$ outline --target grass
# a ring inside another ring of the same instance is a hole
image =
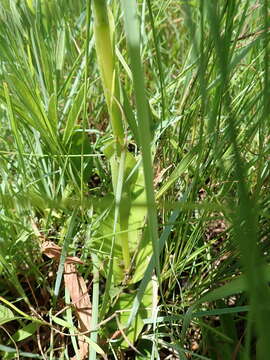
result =
[[[3,0],[0,5],[0,118],[2,129],[0,137],[0,353],[2,359],[27,358],[54,359],[90,358],[129,359],[164,359],[173,356],[177,359],[266,359],[268,354],[269,314],[269,155],[269,0],[213,2],[201,0],[182,2],[171,0],[93,1]],[[81,355],[81,337],[77,328],[78,315],[63,279],[65,262],[76,255],[84,262],[75,268],[85,281],[92,304],[91,328],[83,337],[90,349]],[[59,246],[61,251],[59,264],[40,251],[48,239]]]

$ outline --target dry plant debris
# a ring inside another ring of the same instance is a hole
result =
[[[76,264],[84,264],[78,257],[73,257],[67,256],[64,265],[64,284],[70,295],[72,303],[75,309],[78,323],[78,330],[84,334],[91,329],[91,312],[92,308],[86,284],[83,278],[76,269]],[[61,254],[61,247],[55,244],[51,241],[44,241],[41,247],[41,252],[50,258],[59,261]],[[89,347],[88,343],[84,340],[84,336],[79,336],[79,355],[81,360],[86,358],[88,355],[88,351]],[[77,360],[75,356],[72,360]]]

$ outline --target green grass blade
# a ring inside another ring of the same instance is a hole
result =
[[[74,230],[75,226],[76,219],[77,213],[77,209],[75,209],[69,219],[67,227],[67,231],[65,235],[64,241],[62,249],[58,268],[57,273],[54,290],[54,294],[57,298],[58,297],[62,279],[63,274],[64,270],[64,265],[67,254],[69,244],[72,238],[72,234]]]
[[[96,328],[98,324],[99,312],[99,277],[98,260],[97,255],[93,253],[92,255],[93,269],[93,286],[92,307],[92,311],[91,328],[94,329]],[[91,340],[95,343],[97,343],[98,339],[98,332],[92,332],[91,335]],[[93,348],[90,354],[90,360],[95,360],[96,358],[96,353]]]
[[[136,0],[122,0],[122,4],[124,15],[125,25],[125,29],[131,65],[131,69],[133,76],[133,80],[136,103],[138,123],[138,128],[140,143],[142,150],[142,159],[144,172],[146,193],[148,213],[148,220],[150,232],[150,236],[153,244],[155,264],[158,277],[160,273],[159,252],[157,214],[155,202],[155,198],[153,184],[153,176],[151,152],[151,138],[149,114],[145,91],[144,78],[140,52],[140,36],[139,25],[137,15],[137,7]]]
[[[151,259],[145,272],[145,274],[141,282],[134,301],[132,307],[131,311],[126,327],[128,327],[131,325],[135,318],[139,309],[141,302],[145,292],[146,288],[152,277],[155,266],[155,261],[154,254],[151,258]],[[168,223],[165,227],[163,231],[159,240],[159,246],[161,252],[166,242],[166,241],[170,234],[173,228],[176,221],[180,214],[180,210],[175,210],[171,215],[168,221]]]

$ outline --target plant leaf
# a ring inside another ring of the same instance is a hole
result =
[[[8,308],[0,304],[0,325],[2,325],[6,323],[15,319],[15,317],[12,311]]]
[[[31,322],[22,328],[17,331],[12,337],[13,340],[17,342],[21,341],[33,335],[36,331],[40,325],[39,324],[35,322]]]
[[[131,325],[126,329],[124,327],[128,322],[128,320],[132,306],[134,300],[135,294],[129,293],[122,293],[119,298],[114,308],[113,307],[113,312],[118,311],[120,315],[119,316],[119,322],[123,329],[121,329],[125,334],[130,343],[133,344],[135,343],[143,328],[144,324],[143,319],[147,316],[151,316],[152,309],[153,303],[153,285],[151,281],[147,287],[142,298],[138,312]],[[112,338],[117,338],[121,335],[121,331],[117,325],[114,321],[110,329],[112,332],[114,331]],[[128,347],[129,345],[125,339],[122,339],[121,344],[122,347]]]
[[[80,113],[82,109],[84,92],[84,86],[81,86],[81,87],[72,104],[72,106],[69,112],[65,126],[63,138],[63,143],[66,145],[72,134],[76,126],[76,123]]]

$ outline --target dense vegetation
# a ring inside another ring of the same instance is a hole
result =
[[[2,0],[0,6],[0,264],[0,355],[1,359],[150,359],[268,359],[270,326],[269,259],[270,92],[269,39],[269,0],[222,1],[202,0],[183,1],[175,0],[110,0]]]

